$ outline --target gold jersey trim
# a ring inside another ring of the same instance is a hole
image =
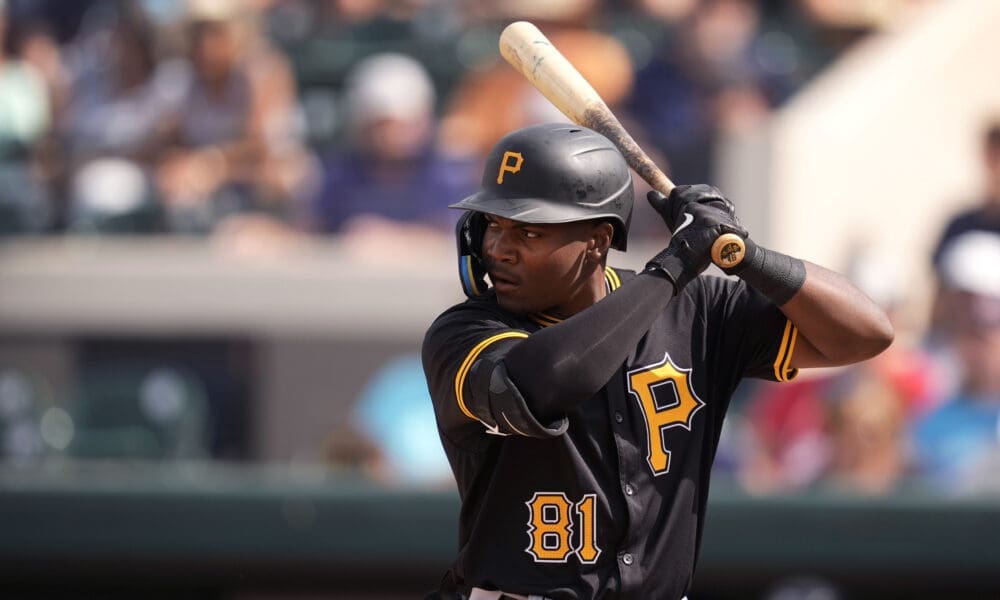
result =
[[[610,267],[605,267],[605,278],[608,284],[608,289],[612,292],[616,290],[621,286],[621,282],[620,278],[614,269]]]
[[[560,323],[564,320],[545,313],[534,313],[528,317],[541,326],[546,327]],[[610,267],[605,267],[605,277],[608,293],[612,292],[618,289],[621,285],[621,281],[619,275]]]
[[[464,401],[463,392],[464,382],[469,370],[474,362],[482,352],[490,345],[500,340],[514,337],[523,338],[527,338],[529,334],[519,331],[507,331],[492,336],[478,343],[469,353],[463,361],[456,375],[455,382],[455,392],[458,405],[461,411],[471,419],[480,420],[469,410]]]
[[[781,382],[789,381],[797,376],[799,370],[790,366],[797,338],[798,328],[794,326],[790,320],[786,320],[786,323],[781,342],[773,367],[776,381]]]
[[[544,313],[536,313],[528,316],[538,324],[544,327],[546,327],[560,323],[564,320]]]

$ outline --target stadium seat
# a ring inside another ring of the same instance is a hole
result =
[[[185,369],[167,365],[114,364],[86,371],[82,375],[69,407],[74,429],[73,437],[66,450],[67,455],[78,458],[168,460],[173,459],[198,459],[208,456],[208,411],[206,394],[203,383],[195,374]]]

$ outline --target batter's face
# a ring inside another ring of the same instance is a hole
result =
[[[565,318],[577,313],[601,299],[606,293],[602,258],[607,254],[613,232],[611,224],[588,221],[560,224],[531,224],[486,214],[488,224],[483,241],[484,262],[500,306],[511,312],[522,314],[542,312],[560,318]]]

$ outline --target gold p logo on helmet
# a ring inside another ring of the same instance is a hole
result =
[[[504,172],[515,173],[519,171],[523,162],[523,158],[520,152],[505,151],[501,161],[497,179],[497,184],[503,184]],[[510,159],[515,159],[512,165]]]

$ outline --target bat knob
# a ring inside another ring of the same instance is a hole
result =
[[[711,257],[714,264],[723,269],[731,268],[740,264],[744,258],[746,253],[746,247],[743,239],[739,236],[733,233],[725,233],[717,238],[713,244],[711,250]]]

